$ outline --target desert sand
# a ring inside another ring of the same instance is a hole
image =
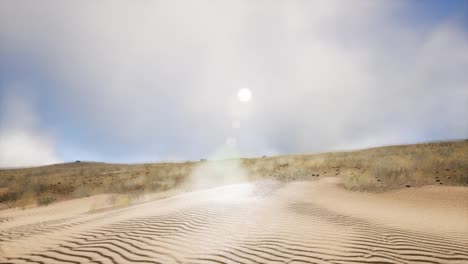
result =
[[[110,208],[108,195],[100,195],[57,203],[44,207],[23,210],[11,209],[0,211],[0,263],[344,263],[468,263],[468,187],[430,186],[397,190],[381,193],[350,192],[339,187],[339,178],[325,178],[319,180],[282,183],[273,180],[235,184],[204,190],[184,193],[160,200],[149,201],[123,208]]]

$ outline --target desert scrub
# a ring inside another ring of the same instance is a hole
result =
[[[436,185],[445,185],[468,186],[468,141],[445,142],[383,147],[352,151],[296,155],[287,155],[272,157],[240,159],[240,163],[246,174],[248,180],[275,179],[281,181],[305,180],[331,176],[342,178],[343,186],[351,190],[372,191],[380,191],[409,186]],[[116,193],[120,194],[162,192],[179,188],[185,184],[201,162],[138,164],[111,164],[91,162],[81,162],[20,169],[0,169],[0,202],[8,207],[21,206],[38,203],[40,197],[52,197],[58,201],[89,196],[102,193]],[[224,161],[205,161],[215,163]]]
[[[47,206],[52,203],[56,201],[57,199],[55,197],[47,196],[46,197],[42,197],[38,199],[37,203],[39,204],[37,205],[43,206]]]
[[[381,187],[378,181],[378,179],[376,179],[368,175],[347,175],[343,176],[343,184],[342,182],[343,187],[349,190],[358,191],[375,191],[381,189]]]
[[[133,193],[131,194],[115,194],[111,195],[108,199],[108,202],[115,208],[125,207],[130,205],[135,201],[139,200],[141,197],[141,195],[137,193]]]
[[[22,192],[16,191],[8,191],[0,195],[0,203],[2,203],[6,204],[8,208],[10,208],[14,207],[19,198],[22,196]]]

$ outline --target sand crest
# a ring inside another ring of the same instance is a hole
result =
[[[118,209],[89,211],[92,206],[105,208],[109,206],[105,195],[58,203],[46,207],[24,210],[4,210],[0,212],[0,263],[352,263],[468,263],[468,189],[461,187],[427,187],[376,194],[359,193],[346,191],[337,186],[337,179],[325,179],[319,181],[290,183],[264,182],[238,184],[182,194],[169,198]]]

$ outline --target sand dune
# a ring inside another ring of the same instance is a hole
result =
[[[105,210],[89,213],[90,206],[106,207],[106,195],[64,202],[29,210],[4,210],[0,212],[0,263],[270,263],[468,263],[468,189],[460,187],[428,187],[377,194],[354,193],[337,188],[337,179],[329,178],[318,181],[298,182],[286,184],[272,181],[238,184],[183,194],[161,200],[148,202],[121,209]]]

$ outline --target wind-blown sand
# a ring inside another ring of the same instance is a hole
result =
[[[107,206],[107,195],[102,195],[64,202],[33,209],[0,211],[0,263],[7,263],[468,263],[468,188],[432,186],[407,189],[377,194],[358,193],[346,191],[337,186],[337,178],[326,178],[319,181],[297,182],[287,184],[271,181],[230,185],[212,189],[182,194],[166,199],[148,202],[120,209],[99,210],[89,213],[91,207],[99,209]]]

